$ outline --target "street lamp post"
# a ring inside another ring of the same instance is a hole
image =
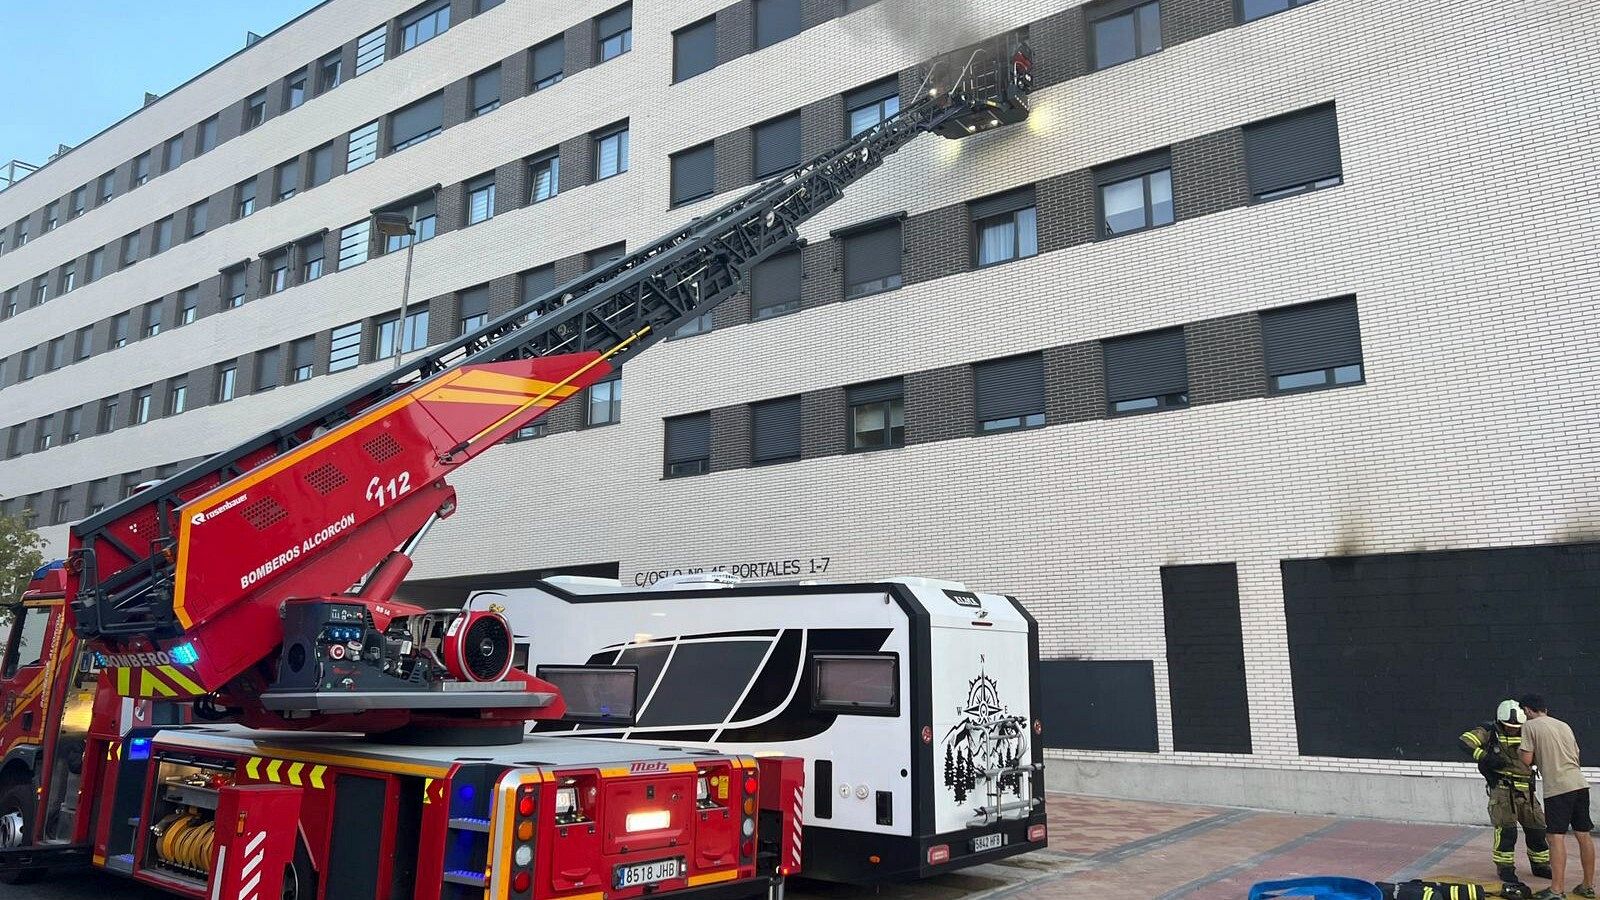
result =
[[[408,313],[412,266],[416,241],[416,233],[413,222],[406,214],[394,212],[382,212],[374,215],[374,230],[379,240],[387,241],[391,237],[408,236],[401,300],[393,351],[394,367],[399,368],[402,362],[404,337]]]

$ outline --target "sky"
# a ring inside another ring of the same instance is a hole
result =
[[[146,91],[163,95],[243,47],[247,30],[264,35],[315,5],[318,0],[153,0],[136,4],[121,0],[0,0],[0,121],[0,165],[14,158],[42,165],[60,144],[78,145],[140,107]]]

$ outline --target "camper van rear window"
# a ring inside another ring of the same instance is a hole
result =
[[[838,654],[813,656],[814,710],[840,713],[870,715],[898,715],[898,657],[894,654]]]
[[[559,689],[567,706],[563,721],[579,723],[625,726],[634,724],[637,707],[637,666],[554,666],[537,667],[537,677],[550,682]]]

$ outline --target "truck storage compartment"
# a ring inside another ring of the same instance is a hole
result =
[[[151,824],[144,834],[140,870],[204,889],[209,877],[215,843],[215,819],[220,789],[235,784],[235,765],[229,761],[181,755],[157,756],[150,795],[150,806],[142,820]]]

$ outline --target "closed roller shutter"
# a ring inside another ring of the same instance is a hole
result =
[[[711,195],[714,189],[714,158],[713,145],[708,143],[671,156],[671,192],[673,205]]]
[[[665,425],[665,460],[668,466],[677,463],[689,462],[710,458],[710,413],[699,413],[667,419]]]
[[[1184,393],[1188,391],[1184,334],[1180,327],[1105,341],[1104,346],[1108,399],[1113,402]]]
[[[1342,170],[1335,105],[1328,104],[1249,125],[1244,130],[1248,174],[1251,192],[1258,196],[1341,176]]]
[[[752,460],[759,464],[800,458],[801,452],[801,406],[800,397],[796,396],[752,404]]]
[[[901,230],[898,222],[846,236],[843,241],[845,280],[847,287],[863,285],[899,276],[902,270],[902,251]]]
[[[752,313],[757,318],[797,306],[801,296],[802,261],[800,250],[792,250],[763,261],[754,268],[751,281]]]
[[[1024,355],[979,363],[974,366],[976,419],[980,422],[1042,414],[1045,408],[1045,395],[1042,354],[1033,353]]]
[[[684,28],[674,33],[674,81],[681,81],[710,70],[716,65],[716,21],[714,16]]]
[[[1261,316],[1267,368],[1271,377],[1362,363],[1360,332],[1355,298],[1351,297],[1266,311]]]
[[[865,403],[896,399],[903,396],[903,381],[899,377],[865,384],[853,386],[847,389],[848,404],[853,406]]]
[[[1035,206],[1036,204],[1034,187],[1030,185],[1024,187],[971,202],[970,207],[971,217],[975,222]]]
[[[759,178],[792,168],[800,163],[801,131],[800,114],[796,113],[754,127],[754,175]]]

